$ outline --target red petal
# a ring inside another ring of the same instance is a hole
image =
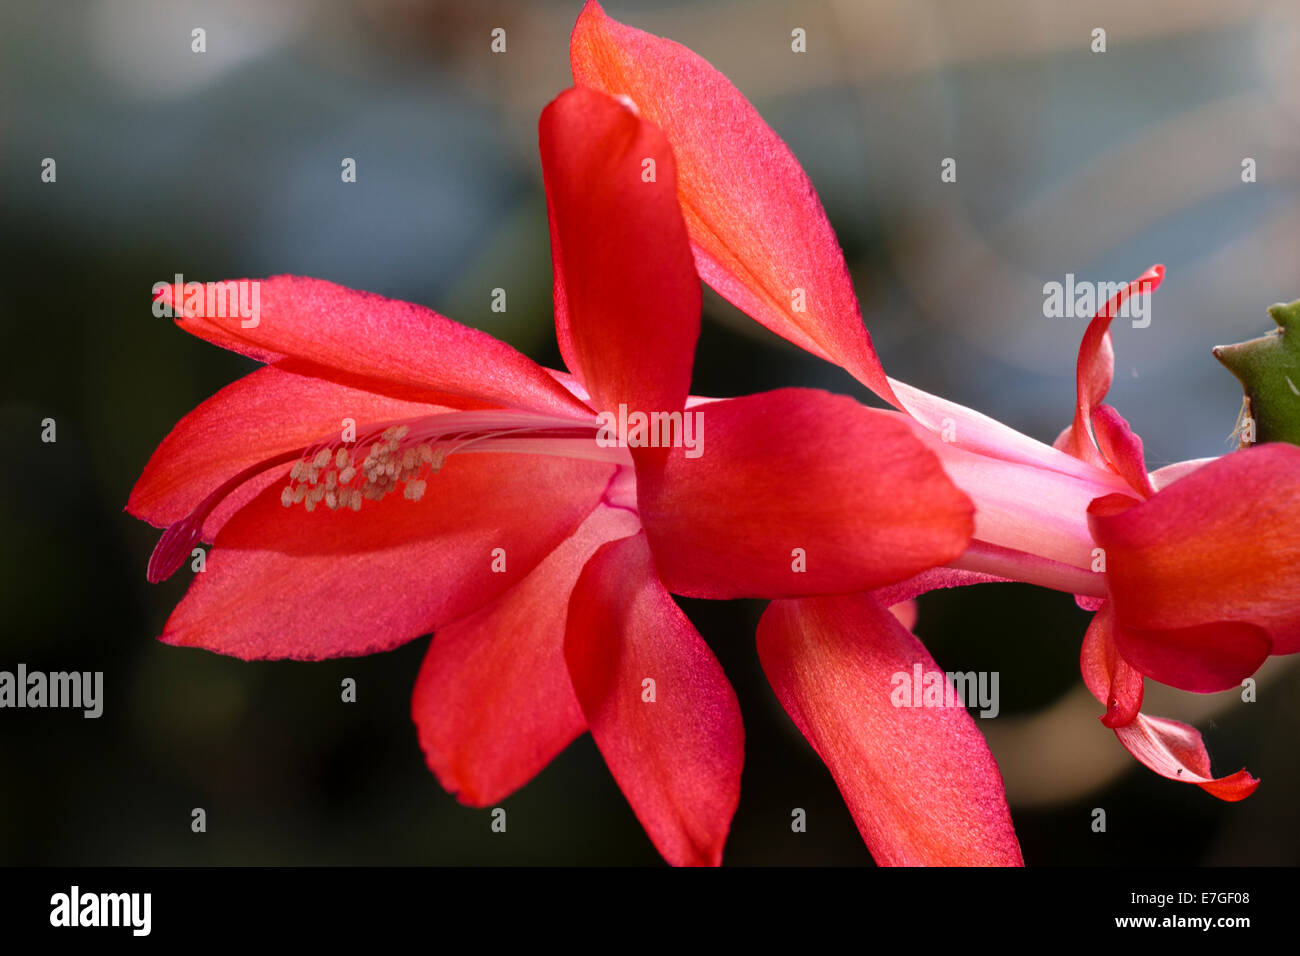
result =
[[[572,594],[565,652],[574,688],[594,737],[613,775],[654,844],[668,862],[675,865],[718,865],[738,798],[743,757],[743,731],[736,697],[714,656],[658,580],[643,533],[604,545],[585,567]],[[654,702],[647,702],[647,680],[653,680]]]
[[[1128,751],[1143,764],[1168,779],[1195,784],[1220,799],[1231,802],[1246,799],[1257,787],[1260,782],[1244,769],[1225,777],[1213,778],[1209,756],[1199,732],[1194,728],[1176,721],[1139,714],[1132,723],[1116,730],[1116,735]]]
[[[644,116],[664,131],[677,160],[679,197],[701,278],[726,298],[768,328],[817,355],[840,364],[880,396],[897,404],[862,321],[843,255],[812,184],[792,153],[733,85],[702,58],[678,44],[623,25],[607,17],[598,3],[588,2],[574,29],[570,52],[575,83],[616,95],[628,95]]]
[[[1106,462],[1095,446],[1089,431],[1092,412],[1104,399],[1113,381],[1114,352],[1109,327],[1120,307],[1131,294],[1152,292],[1160,286],[1165,274],[1165,267],[1156,264],[1122,289],[1099,311],[1086,330],[1079,351],[1076,374],[1076,409],[1073,423],[1057,440],[1056,447],[1093,464],[1104,466]]]
[[[1102,498],[1089,508],[1089,523],[1096,542],[1105,550],[1109,586],[1118,619],[1125,627],[1140,630],[1169,630],[1229,621],[1256,625],[1266,630],[1273,643],[1273,654],[1300,651],[1300,494],[1300,447],[1270,443],[1236,452],[1194,470],[1146,501],[1128,509],[1117,508],[1111,498]]]
[[[344,418],[351,418],[363,429],[366,422],[384,422],[434,414],[444,409],[440,406],[407,402],[313,377],[291,374],[273,366],[261,368],[225,387],[179,421],[154,452],[131,493],[127,511],[161,528],[189,515],[200,502],[226,480],[263,461],[341,433]],[[283,481],[282,469],[269,471],[248,481],[220,503],[205,522],[203,540],[211,541],[226,520],[268,486]]]
[[[1102,404],[1092,411],[1092,425],[1100,451],[1133,490],[1146,498],[1156,494],[1145,464],[1143,444],[1140,438],[1133,432],[1125,419],[1111,406]]]
[[[912,433],[912,426],[901,414],[868,408],[851,399],[814,390],[788,389],[700,405],[693,413],[702,416],[702,455],[689,459],[674,450],[660,470],[639,470],[638,505],[666,585],[675,593],[698,597],[788,596],[868,590],[902,580],[958,557],[969,541],[973,524],[971,503],[949,480],[935,455]]]
[[[1268,657],[1273,645],[1266,632],[1253,624],[1237,622],[1217,622],[1208,624],[1177,628],[1142,630],[1121,625],[1116,627],[1115,644],[1126,660],[1141,672],[1159,682],[1185,690],[1201,693],[1213,693],[1238,687],[1245,678],[1253,674]]]
[[[1107,727],[1115,728],[1133,722],[1140,709],[1144,692],[1143,674],[1131,666],[1118,652],[1113,637],[1113,611],[1108,603],[1103,603],[1090,624],[1082,644],[1080,665],[1084,682],[1092,694],[1106,709],[1100,720]]]
[[[208,562],[168,621],[161,640],[172,644],[202,647],[235,657],[312,659],[360,655],[390,649],[476,610],[514,585],[578,526],[599,500],[613,471],[612,467],[540,456],[492,453],[452,455],[418,502],[393,492],[380,501],[366,501],[360,511],[286,508],[280,502],[280,487],[273,484],[227,522],[218,535]],[[506,572],[493,572],[493,549],[504,548]]]
[[[900,706],[893,701],[902,688],[897,675],[912,678],[917,663],[927,675],[939,669],[924,647],[887,611],[867,595],[849,595],[772,603],[758,626],[758,649],[764,672],[788,714],[830,770],[872,854],[881,865],[1021,865],[1023,861],[1008,810],[1001,776],[984,740],[965,708]]]
[[[1143,693],[1142,675],[1119,654],[1114,637],[1115,621],[1112,607],[1107,602],[1095,615],[1085,637],[1081,653],[1081,671],[1088,690],[1107,708],[1101,723],[1113,728],[1122,745],[1145,766],[1170,779],[1199,785],[1221,799],[1232,801],[1245,799],[1259,783],[1244,770],[1225,778],[1212,779],[1209,757],[1199,733],[1192,727],[1167,719],[1147,716],[1139,712]]]
[[[670,412],[682,409],[688,392],[700,318],[701,294],[676,193],[674,158],[662,133],[622,103],[591,89],[570,89],[544,109],[540,123],[540,147],[550,215],[558,340],[566,362],[587,388],[597,411],[616,411],[621,402],[633,410]]]
[[[492,805],[528,781],[587,727],[563,656],[569,596],[585,563],[601,544],[639,530],[631,512],[600,505],[576,531],[515,586],[487,606],[439,630],[428,650],[413,694],[412,713],[428,763],[444,787],[468,805]]]
[[[177,315],[177,324],[183,329],[220,346],[297,373],[323,378],[399,398],[464,408],[495,406],[586,416],[586,408],[542,368],[511,347],[478,330],[464,326],[421,306],[346,288],[323,280],[293,276],[279,276],[261,280],[237,280],[258,283],[261,310],[254,328],[244,328],[240,316]],[[186,302],[182,286],[164,288],[159,297],[169,303]]]

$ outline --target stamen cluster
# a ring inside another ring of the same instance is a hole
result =
[[[359,512],[363,500],[380,500],[401,485],[405,499],[419,501],[426,489],[428,476],[441,468],[447,452],[445,448],[427,441],[407,443],[408,426],[402,425],[388,428],[367,446],[365,439],[349,444],[329,445],[308,450],[290,471],[290,483],[281,492],[281,503],[286,507],[301,503],[309,513],[322,503],[332,511],[343,507]],[[367,450],[363,459],[359,456],[363,446]]]

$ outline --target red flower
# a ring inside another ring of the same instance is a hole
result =
[[[866,596],[801,600],[772,606],[760,627],[760,654],[784,706],[832,770],[876,858],[910,860],[916,843],[897,843],[909,820],[923,831],[929,809],[912,803],[919,789],[883,770],[899,752],[879,744],[874,723],[888,719],[881,677],[916,651],[883,609],[933,588],[994,580],[1023,580],[1073,593],[1097,614],[1082,652],[1085,681],[1108,707],[1104,720],[1139,759],[1166,777],[1197,783],[1224,799],[1240,799],[1258,783],[1244,772],[1214,781],[1200,736],[1190,727],[1138,714],[1143,675],[1192,691],[1224,690],[1254,671],[1268,654],[1300,651],[1300,448],[1264,445],[1211,462],[1187,462],[1147,475],[1140,442],[1114,410],[1100,403],[1111,383],[1113,359],[1107,325],[1125,296],[1157,287],[1165,271],[1157,266],[1127,288],[1094,319],[1081,345],[1075,422],[1052,448],[989,418],[885,376],[864,326],[840,249],[815,192],[794,156],[739,92],[703,59],[680,45],[616,23],[590,0],[572,33],[571,58],[576,83],[627,97],[665,132],[679,162],[678,192],[700,275],[716,290],[769,329],[845,369],[912,420],[977,507],[973,544],[954,566]],[[989,774],[987,749],[963,727],[925,757],[943,763],[964,747],[981,776]],[[882,805],[892,823],[879,825]]]
[[[541,368],[506,345],[427,310],[306,278],[279,277],[261,282],[259,322],[198,313],[178,317],[184,330],[267,363],[188,414],[159,446],[130,497],[129,511],[167,529],[149,565],[154,581],[175,571],[197,540],[213,541],[212,554],[167,623],[161,640],[245,658],[319,659],[384,651],[436,631],[416,685],[411,708],[429,765],[444,786],[472,805],[491,805],[522,785],[587,728],[658,851],[671,863],[717,863],[738,798],[744,742],[737,702],[719,664],[668,593],[780,597],[871,590],[956,558],[971,537],[971,505],[904,419],[824,392],[791,389],[721,401],[687,398],[701,297],[676,191],[674,158],[660,130],[614,99],[590,90],[570,90],[545,109],[540,128],[554,263],[557,337],[571,375]],[[666,416],[699,415],[700,457],[667,447],[610,447],[599,441],[603,415],[621,407]],[[795,549],[806,555],[806,570],[791,567]],[[179,306],[185,289],[161,293]]]
[[[1270,655],[1300,651],[1300,594],[1292,584],[1300,563],[1300,448],[1286,444],[1260,445],[1213,460],[1189,461],[1147,473],[1141,441],[1114,409],[1101,403],[1114,375],[1108,327],[1126,295],[1153,291],[1165,275],[1158,265],[1121,291],[1091,322],[1079,351],[1077,416],[1050,450],[1043,445],[1038,463],[1023,460],[1024,446],[990,432],[978,437],[974,453],[960,441],[934,442],[949,474],[976,501],[976,533],[969,550],[952,566],[1003,580],[1020,580],[1073,592],[1080,606],[1097,612],[1085,637],[1080,661],[1085,683],[1107,710],[1100,718],[1139,761],[1169,779],[1198,784],[1223,800],[1242,800],[1259,782],[1244,770],[1216,780],[1199,734],[1190,726],[1140,714],[1144,676],[1189,691],[1208,693],[1236,688]],[[970,579],[938,580],[932,572],[894,595],[913,597],[935,580],[943,587]],[[1074,455],[1063,462],[1051,459],[1058,448]],[[960,423],[970,418],[949,407]]]

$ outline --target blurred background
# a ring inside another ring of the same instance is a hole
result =
[[[143,572],[158,533],[122,509],[153,447],[185,412],[253,366],[152,317],[149,291],[155,281],[307,274],[433,307],[559,367],[551,320],[549,248],[535,134],[538,111],[569,82],[566,41],[580,2],[89,0],[0,6],[0,356],[0,433],[7,453],[0,474],[0,668],[104,670],[106,709],[98,721],[67,711],[0,711],[0,862],[41,864],[656,863],[659,859],[586,736],[507,802],[508,834],[491,834],[489,812],[459,806],[425,769],[407,707],[427,637],[382,656],[322,663],[246,663],[154,641],[189,574],[150,587]],[[792,148],[814,180],[848,257],[865,319],[890,374],[976,408],[1049,442],[1071,418],[1074,357],[1086,320],[1042,317],[1045,281],[1127,281],[1156,261],[1169,267],[1147,330],[1116,322],[1117,378],[1110,398],[1144,438],[1150,466],[1227,452],[1242,393],[1209,348],[1266,332],[1266,305],[1300,296],[1300,4],[1246,0],[925,2],[914,0],[667,2],[609,0],[611,16],[687,44],[729,76]],[[1149,689],[1147,711],[1196,723],[1221,774],[1246,766],[1264,783],[1236,806],[1142,770],[1097,721],[1076,664],[1087,617],[1068,596],[1011,584],[925,596],[917,629],[944,669],[1000,671],[1001,717],[980,722],[1001,765],[1026,860],[1034,864],[1300,864],[1297,669],[1275,659],[1261,673],[1258,703]],[[778,706],[759,669],[752,635],[762,604],[681,602],[737,687],[747,734],[746,777],[725,860],[737,864],[871,864],[831,778]],[[799,384],[869,397],[844,373],[787,345],[709,293],[693,391],[718,397]],[[342,678],[358,679],[358,703],[339,703]],[[508,313],[490,312],[493,287],[508,287]],[[939,182],[941,158],[957,158],[957,183]],[[191,808],[206,808],[208,833],[190,833]],[[341,158],[357,159],[357,183],[340,183]],[[808,832],[790,832],[791,808],[808,810]],[[58,443],[40,442],[40,420],[56,418]],[[793,28],[806,29],[808,53],[790,52]],[[1107,833],[1090,831],[1093,807],[1107,810]],[[507,30],[507,53],[490,52],[494,27]],[[206,30],[206,54],[190,52],[193,28]],[[41,182],[43,158],[57,160],[57,182]],[[1093,28],[1106,29],[1106,53],[1091,52]],[[1257,161],[1258,182],[1242,183],[1244,158]]]

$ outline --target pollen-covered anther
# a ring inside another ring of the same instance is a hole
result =
[[[406,501],[420,501],[428,489],[428,477],[439,472],[451,454],[469,451],[512,451],[516,445],[543,453],[574,455],[573,446],[594,436],[595,426],[586,422],[576,424],[566,419],[553,420],[526,413],[494,410],[446,413],[419,420],[412,425],[394,425],[372,431],[346,444],[333,441],[306,447],[290,469],[288,486],[281,490],[281,502],[286,508],[300,503],[311,512],[322,502],[331,510],[346,508],[359,511],[364,500],[378,501],[400,488]],[[575,456],[586,459],[591,452],[582,446]]]
[[[404,499],[420,502],[427,490],[429,476],[440,471],[449,455],[468,451],[512,451],[526,447],[528,451],[589,460],[595,447],[590,443],[599,433],[599,420],[577,422],[513,410],[493,409],[447,412],[414,420],[412,425],[394,425],[345,443],[331,437],[323,443],[275,454],[227,478],[188,514],[165,529],[150,559],[147,576],[150,581],[162,581],[174,573],[187,561],[196,542],[203,538],[204,523],[218,505],[255,476],[288,466],[288,483],[280,489],[279,500],[285,508],[300,504],[309,512],[322,502],[331,510],[346,508],[359,512],[364,500],[379,500],[402,485]],[[609,450],[609,462],[621,465],[630,464],[626,450]]]
[[[304,501],[304,505],[307,511],[313,511],[318,503],[323,499],[326,493],[326,489],[322,486],[318,485],[313,485],[306,493]]]

